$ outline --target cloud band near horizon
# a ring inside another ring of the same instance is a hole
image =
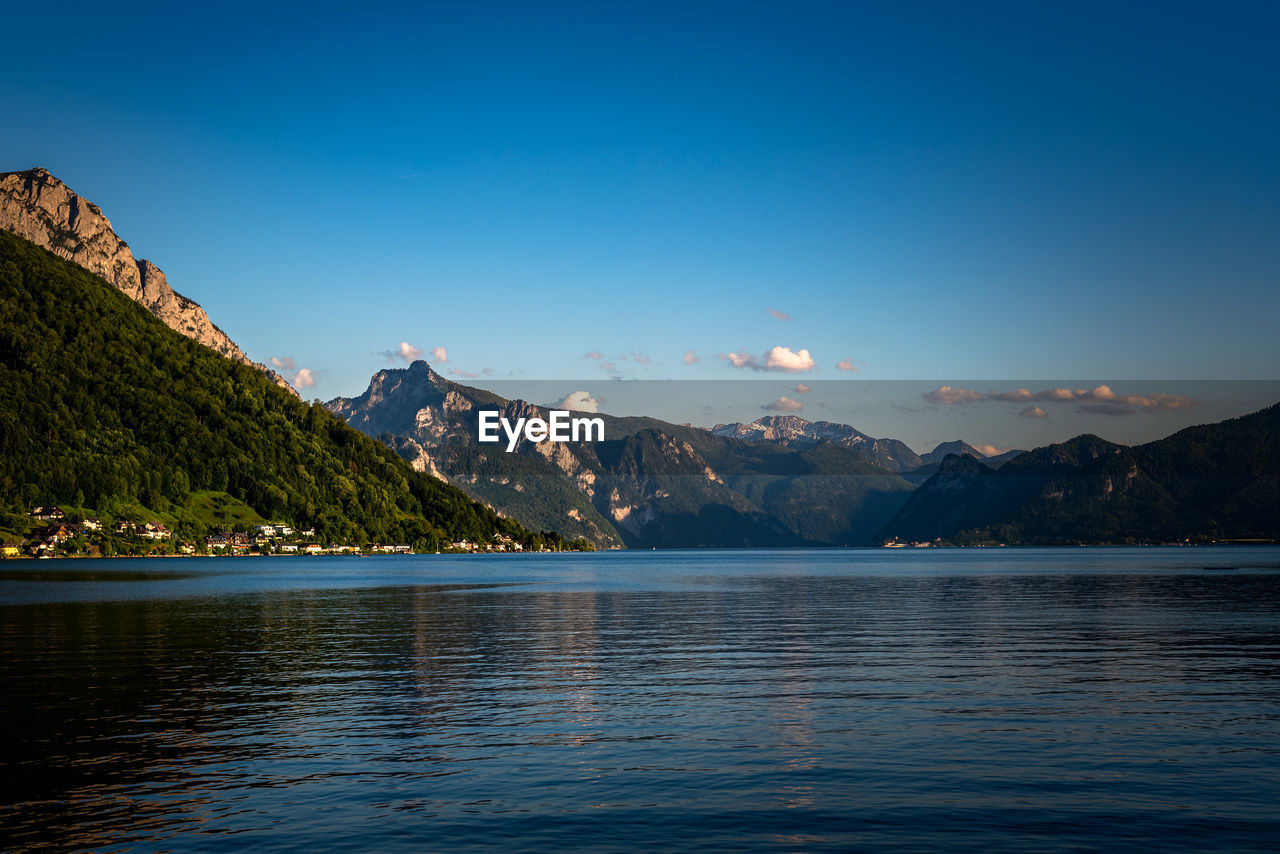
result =
[[[1056,388],[1034,391],[1021,387],[1009,392],[990,391],[985,394],[972,389],[954,388],[946,384],[921,396],[928,402],[936,405],[949,406],[990,401],[997,401],[1029,404],[1046,403],[1076,403],[1078,411],[1109,415],[1127,415],[1139,412],[1169,412],[1189,409],[1198,404],[1196,400],[1186,395],[1158,393],[1121,395],[1114,392],[1106,383],[1091,389]],[[1020,412],[1021,417],[1044,418],[1046,413],[1040,406],[1029,406]]]

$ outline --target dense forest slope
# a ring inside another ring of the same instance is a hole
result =
[[[61,505],[96,512],[106,519],[144,511],[177,527],[175,534],[195,538],[219,523],[206,510],[212,506],[240,505],[254,515],[316,529],[318,539],[337,542],[404,542],[425,547],[454,538],[485,538],[501,532],[520,540],[538,540],[513,521],[501,518],[451,485],[413,469],[387,447],[349,427],[321,406],[304,403],[254,368],[229,359],[172,330],[102,279],[12,234],[0,230],[0,452],[0,502],[10,523],[36,505]]]

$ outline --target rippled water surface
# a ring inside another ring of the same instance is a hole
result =
[[[0,565],[0,731],[3,735],[0,847],[129,850],[700,850],[1117,850],[1255,850],[1275,848],[1280,829],[1280,549],[653,552],[589,555],[6,562]]]

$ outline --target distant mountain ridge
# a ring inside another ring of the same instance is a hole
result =
[[[996,467],[1024,452],[1014,449],[991,457],[962,440],[941,443],[930,452],[918,454],[902,441],[889,438],[876,439],[847,424],[825,421],[812,422],[795,415],[766,416],[749,423],[716,424],[710,431],[716,435],[754,442],[772,442],[795,448],[807,448],[824,441],[831,442],[854,451],[862,458],[889,470],[910,476],[919,481],[936,472],[938,464],[949,454],[967,455]]]
[[[1059,544],[1271,539],[1280,538],[1280,407],[1280,403],[1255,413],[1222,422],[1188,428],[1163,439],[1130,448],[1088,434],[1021,454],[995,471],[972,457],[951,455],[909,499],[880,533],[880,539],[943,540],[964,543]]]
[[[213,323],[200,305],[173,290],[160,268],[146,259],[135,259],[127,243],[117,236],[111,223],[96,204],[80,196],[44,168],[35,168],[23,171],[0,173],[0,227],[84,268],[103,279],[146,308],[169,327],[227,357],[262,370],[277,384],[292,391],[292,387],[266,366],[252,362],[228,336]]]
[[[554,445],[520,442],[512,455],[475,443],[477,409],[497,408],[507,418],[545,416],[547,409],[449,382],[422,363],[378,373],[362,397],[330,401],[329,408],[397,450],[420,470],[435,472],[503,512],[539,528],[566,519],[565,532],[604,544],[634,547],[850,545],[896,540],[1043,544],[1137,542],[1280,536],[1280,428],[1280,408],[1190,430],[1132,449],[1087,434],[1027,452],[1011,451],[990,458],[961,440],[939,444],[915,469],[895,473],[867,458],[878,448],[891,451],[898,466],[914,460],[910,449],[895,440],[876,440],[847,425],[780,415],[706,429],[639,417],[617,418],[605,415],[607,442]]]
[[[932,451],[921,455],[923,462],[940,462],[948,455],[965,455],[984,461],[988,455],[980,451],[962,440],[954,440],[938,444]]]
[[[513,454],[476,442],[478,409],[497,409],[504,418],[546,416],[546,408],[450,382],[419,360],[404,369],[379,370],[362,396],[332,400],[326,406],[353,426],[384,441],[419,470],[436,473],[501,512],[534,527],[553,527],[569,536],[584,536],[601,546],[651,547],[841,545],[864,544],[901,504],[912,486],[894,473],[872,463],[856,451],[824,440],[801,447],[752,442],[651,418],[600,416],[606,424],[604,442],[532,443],[521,439]]]
[[[903,442],[893,439],[878,439],[867,435],[849,425],[826,421],[811,422],[796,415],[764,416],[748,424],[741,423],[717,424],[709,431],[718,436],[735,438],[753,442],[774,442],[796,448],[811,447],[821,441],[830,442],[855,451],[861,458],[894,472],[910,471],[923,464],[924,460]]]
[[[939,471],[947,456],[961,456],[977,460],[987,467],[995,469],[1026,452],[1022,450],[1009,450],[994,456],[989,456],[961,439],[940,443],[933,450],[921,456],[924,461],[922,465],[905,474],[914,484],[921,484]]]

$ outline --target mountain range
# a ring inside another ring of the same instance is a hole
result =
[[[795,448],[813,447],[821,442],[829,442],[855,451],[861,458],[894,472],[904,472],[914,470],[925,463],[925,459],[915,453],[903,442],[892,439],[875,439],[848,425],[826,421],[811,422],[794,415],[766,416],[748,424],[736,423],[715,425],[710,431],[717,436],[735,438],[753,442],[773,442]]]
[[[962,440],[942,442],[929,452],[918,454],[902,441],[890,438],[876,439],[849,425],[826,421],[812,422],[794,415],[762,417],[751,423],[718,424],[710,430],[717,435],[755,442],[772,442],[795,448],[809,448],[821,442],[830,442],[852,450],[862,458],[884,468],[901,474],[913,483],[921,483],[937,471],[942,459],[951,454],[970,456],[995,469],[1024,452],[1016,449],[990,456]]]
[[[353,426],[387,443],[419,470],[434,473],[496,509],[536,527],[555,527],[605,547],[863,545],[894,540],[958,543],[1064,544],[1274,538],[1279,534],[1277,479],[1280,463],[1275,407],[1242,419],[1198,427],[1131,449],[1089,435],[1030,451],[1010,451],[992,457],[957,439],[918,455],[900,440],[873,438],[848,425],[778,415],[706,429],[648,418],[602,416],[607,441],[556,444],[519,441],[514,455],[477,443],[477,409],[493,409],[510,419],[547,415],[547,408],[448,381],[419,360],[407,368],[379,371],[361,397],[333,399],[326,406]]]
[[[553,527],[569,536],[584,536],[602,547],[733,547],[859,544],[865,542],[894,515],[913,487],[901,475],[868,461],[862,449],[828,441],[753,441],[652,418],[604,416],[605,442],[538,443],[520,439],[513,454],[478,442],[478,408],[497,410],[503,418],[546,417],[549,409],[448,381],[420,360],[406,368],[379,371],[362,396],[334,399],[325,405],[352,426],[386,442],[419,470],[443,477],[501,512],[535,527]]]
[[[605,425],[604,441],[552,443],[518,439],[513,452],[477,442],[479,410],[494,410],[508,420],[547,416],[549,408],[448,381],[423,362],[375,373],[363,395],[305,405],[280,377],[251,361],[194,302],[174,291],[156,265],[135,258],[99,209],[42,169],[0,175],[0,410],[0,530],[15,531],[30,505],[61,505],[111,516],[146,514],[186,536],[236,519],[280,518],[334,540],[393,539],[429,547],[451,537],[508,537],[561,547],[561,533],[605,547],[845,546],[898,541],[1043,544],[1276,539],[1280,534],[1280,405],[1231,421],[1191,428],[1155,442],[1128,448],[1088,435],[1040,448],[991,456],[957,439],[920,455],[898,439],[872,437],[848,425],[781,415],[706,429],[647,417],[599,416]]]

